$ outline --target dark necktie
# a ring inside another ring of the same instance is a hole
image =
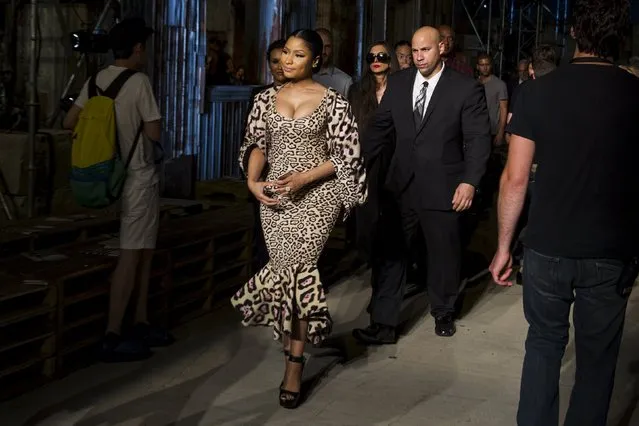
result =
[[[416,128],[419,128],[422,122],[424,115],[424,111],[427,92],[428,84],[426,80],[422,86],[414,105],[414,109],[413,111],[414,115],[414,119]]]

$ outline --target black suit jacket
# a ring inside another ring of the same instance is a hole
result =
[[[394,74],[389,78],[387,89],[378,109],[369,126],[366,139],[361,142],[365,161],[374,161],[395,138],[395,148],[386,184],[389,190],[398,195],[402,194],[413,180],[416,187],[418,196],[417,205],[424,209],[448,211],[452,209],[452,200],[457,186],[462,182],[478,187],[486,169],[491,147],[490,123],[484,89],[480,83],[446,66],[433,93],[420,127],[416,128],[413,117],[413,87],[417,71],[414,67]]]

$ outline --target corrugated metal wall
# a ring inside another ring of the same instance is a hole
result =
[[[244,134],[245,125],[251,97],[256,86],[217,86],[208,88],[206,112],[202,117],[202,142],[199,153],[197,180],[208,180],[226,177],[241,177],[237,157]]]
[[[206,0],[161,0],[156,2],[156,47],[155,53],[156,75],[155,82],[160,106],[163,116],[163,142],[168,156],[192,155],[199,152],[201,137],[201,115],[204,110],[206,37]]]

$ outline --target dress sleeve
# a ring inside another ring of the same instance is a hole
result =
[[[252,148],[259,148],[267,158],[267,138],[268,134],[266,126],[266,116],[270,103],[270,98],[271,90],[267,90],[257,94],[254,99],[248,118],[245,131],[244,139],[239,152],[239,164],[242,171],[245,175],[248,167],[248,162]]]
[[[333,91],[331,95],[332,101],[329,109],[327,138],[330,160],[334,165],[340,188],[341,196],[345,210],[344,218],[346,219],[353,208],[365,202],[367,197],[366,175],[360,151],[358,129],[348,101],[341,95]]]

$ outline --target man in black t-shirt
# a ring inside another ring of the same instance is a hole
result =
[[[577,369],[576,379],[565,422],[567,426],[606,425],[627,301],[617,290],[637,278],[628,270],[629,260],[639,254],[639,177],[635,164],[639,154],[636,138],[639,133],[639,80],[611,63],[608,59],[616,57],[629,21],[629,4],[627,0],[577,0],[574,9],[573,35],[577,42],[575,57],[571,63],[540,79],[528,83],[518,96],[508,131],[512,134],[508,161],[501,181],[498,249],[490,269],[496,283],[508,287],[512,261],[509,251],[524,200],[533,155],[539,162],[525,238],[523,301],[525,316],[530,325],[527,338],[517,425],[556,426],[559,421],[559,376],[570,327],[569,315],[573,302]]]
[[[546,44],[538,46],[534,51],[532,60],[529,65],[529,75],[530,79],[524,82],[514,90],[509,107],[507,122],[508,124],[512,119],[512,115],[513,109],[520,92],[526,87],[526,84],[544,76],[554,71],[557,67],[557,61],[555,48]],[[530,181],[525,202],[515,235],[522,237],[525,231],[525,227],[527,223],[527,219],[530,200],[533,189],[534,176],[537,165],[534,161],[530,174]],[[515,263],[521,263],[521,245],[513,244],[514,250]],[[506,133],[506,140],[510,143],[510,133]]]

